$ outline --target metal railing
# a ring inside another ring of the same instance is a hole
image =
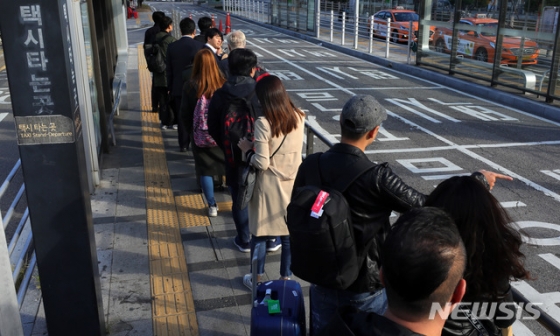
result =
[[[2,238],[1,242],[7,246],[0,246],[0,258],[8,264],[0,263],[0,272],[5,276],[9,271],[15,287],[5,286],[3,287],[0,301],[2,305],[12,307],[12,311],[17,304],[18,312],[10,311],[12,317],[16,312],[19,319],[19,309],[22,305],[36,262],[35,254],[33,251],[33,239],[28,208],[26,208],[20,219],[16,218],[16,209],[22,200],[25,189],[24,183],[14,186],[14,179],[21,171],[21,160],[18,160],[0,187],[0,200],[6,195],[10,185],[12,190],[18,190],[14,198],[11,202],[4,216],[0,212],[0,221],[3,230],[0,234]],[[18,222],[11,235],[7,242],[5,229],[9,227],[11,228]],[[21,319],[15,321],[10,321],[11,328],[21,328]],[[4,326],[0,326],[0,334],[9,331],[3,330]]]

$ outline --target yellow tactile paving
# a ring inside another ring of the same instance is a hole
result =
[[[143,147],[146,194],[148,234],[148,244],[150,264],[150,279],[153,301],[152,305],[153,327],[154,335],[158,336],[187,335],[198,335],[199,333],[186,261],[181,239],[178,212],[189,212],[195,208],[201,198],[200,194],[187,195],[194,200],[181,198],[181,203],[177,204],[171,187],[163,141],[157,114],[149,112],[151,108],[150,88],[151,82],[150,75],[146,68],[142,46],[138,46],[138,54],[140,93],[142,116]],[[182,201],[190,206],[184,207]]]
[[[209,218],[207,216],[207,207],[203,200],[202,195],[198,193],[194,193],[175,197],[176,199],[177,211],[179,215],[179,219],[180,227],[184,228],[196,226],[209,226],[210,224]]]

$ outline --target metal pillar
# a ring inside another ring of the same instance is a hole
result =
[[[105,335],[105,328],[91,210],[90,196],[88,190],[82,125],[74,57],[67,0],[23,0],[18,1],[1,1],[0,6],[0,22],[11,29],[4,30],[2,38],[10,91],[19,93],[12,96],[12,104],[34,241],[48,331],[49,335],[68,335],[69,332],[87,336]]]

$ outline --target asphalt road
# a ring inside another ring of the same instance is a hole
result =
[[[422,79],[417,78],[278,33],[244,21],[232,19],[232,28],[244,30],[248,38],[248,47],[254,50],[269,72],[282,78],[295,104],[307,111],[308,118],[325,136],[335,142],[339,140],[338,116],[345,101],[355,94],[372,94],[388,109],[389,115],[377,140],[367,151],[368,156],[375,162],[386,162],[408,183],[427,194],[442,180],[452,175],[467,174],[478,169],[495,170],[515,177],[513,182],[498,181],[493,193],[519,225],[526,244],[523,248],[526,257],[526,265],[535,279],[513,284],[532,302],[537,304],[560,323],[560,206],[560,124],[533,116],[530,112],[507,108]],[[18,159],[18,155],[5,71],[0,71],[0,182]],[[192,14],[195,20],[206,13],[199,8],[179,3],[150,3],[159,10],[170,12],[173,8],[180,10],[182,17]],[[515,335],[551,335],[536,322],[522,318],[514,324]],[[129,42],[132,47],[142,41],[144,29],[129,30]],[[327,148],[316,139],[316,151]]]

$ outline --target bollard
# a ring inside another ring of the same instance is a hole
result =
[[[341,45],[343,45],[344,47],[345,41],[345,37],[346,19],[346,12],[342,12],[342,28]]]
[[[407,64],[410,64],[412,48],[412,43],[413,37],[412,39],[413,29],[413,22],[411,21],[409,22],[408,41],[408,47],[407,60]]]
[[[391,23],[391,19],[389,18],[387,18],[387,23],[386,40],[386,50],[385,57],[388,58],[389,58],[389,47],[390,41]]]
[[[371,54],[373,51],[373,33],[374,21],[374,17],[373,14],[370,18],[369,31],[369,53]]]
[[[330,42],[333,42],[334,26],[334,12],[332,9],[330,12]]]
[[[358,11],[355,10],[355,23],[354,40],[354,49],[358,49],[358,45],[359,21],[359,15]]]
[[[261,13],[260,15],[261,7],[261,3],[259,0],[257,3],[257,21],[261,22]]]
[[[231,31],[231,20],[229,11],[226,15],[225,30],[225,34],[229,34]]]
[[[218,29],[221,33],[225,32],[223,30],[222,22],[221,18],[219,21],[219,25]]]
[[[321,16],[320,11],[317,12],[316,21],[316,38],[319,39],[320,37],[320,14]]]
[[[527,30],[527,26],[524,26],[522,29],[524,33],[521,37],[520,43],[519,52],[517,56],[517,68],[520,69],[522,68],[522,61],[524,52],[525,36]]]

